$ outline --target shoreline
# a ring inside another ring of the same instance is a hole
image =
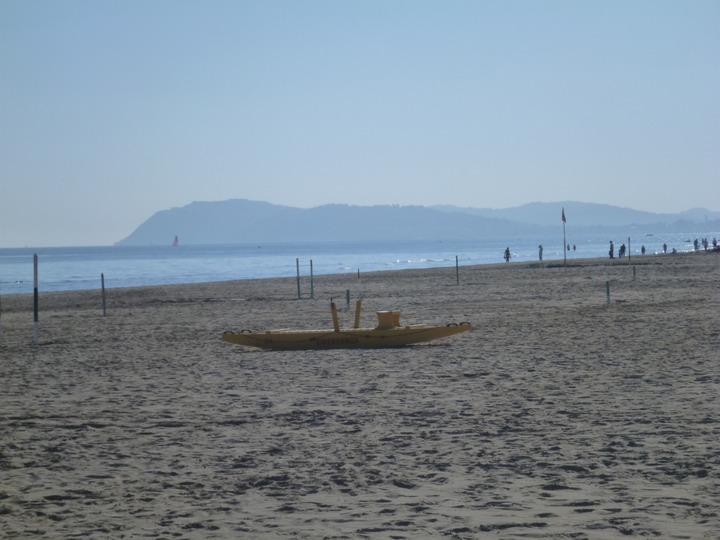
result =
[[[326,252],[325,248],[319,248],[319,253],[312,248],[312,244],[289,244],[278,250],[260,250],[258,245],[251,252],[234,250],[233,246],[192,246],[178,250],[167,247],[167,252],[150,250],[119,257],[100,251],[74,252],[72,248],[62,248],[54,255],[39,254],[39,286],[42,292],[96,289],[100,287],[100,276],[104,274],[106,289],[113,289],[164,284],[197,283],[242,279],[253,279],[279,277],[296,277],[295,262],[302,261],[302,273],[310,273],[306,262],[315,260],[315,275],[394,270],[421,268],[426,269],[453,266],[457,259],[463,265],[504,264],[499,255],[506,245],[495,244],[491,251],[483,242],[421,242],[408,245],[390,242],[391,250],[385,252],[386,246],[372,251],[364,243],[357,252],[349,248],[349,243],[337,251]],[[25,264],[17,257],[3,258],[0,267],[3,277],[0,287],[0,295],[33,294],[33,266],[29,250]],[[512,264],[537,262],[538,251],[535,242],[519,242],[512,251]],[[567,253],[567,259],[603,257],[607,252],[604,244],[589,243],[581,245],[577,254],[574,250]],[[546,262],[563,260],[563,251],[546,246],[545,256]],[[647,252],[656,255],[661,247],[658,243]],[[643,257],[639,252],[632,256]]]
[[[555,261],[461,266],[458,286],[454,267],[314,276],[314,299],[309,299],[309,276],[302,281],[303,298],[298,300],[295,277],[108,289],[107,317],[102,316],[99,290],[40,293],[40,346],[32,345],[32,296],[2,298],[0,377],[0,529],[7,538],[87,536],[169,538],[373,538],[454,537],[553,538],[565,536],[714,538],[719,525],[717,407],[720,294],[720,259],[691,253],[623,260],[600,258],[563,263]],[[303,351],[267,351],[223,343],[222,331],[235,329],[332,328],[329,298],[336,298],[343,328],[352,324],[354,300],[363,296],[363,325],[374,322],[376,310],[401,310],[401,322],[443,324],[469,320],[476,330],[427,344],[398,349]]]
[[[463,272],[468,270],[499,267],[508,268],[545,268],[597,266],[637,266],[660,263],[652,262],[655,258],[676,257],[687,257],[709,255],[718,255],[718,251],[703,250],[686,252],[648,254],[629,257],[609,259],[608,257],[574,257],[565,264],[562,259],[555,259],[530,261],[486,263],[480,264],[459,265],[457,269],[461,277]],[[203,288],[208,286],[238,283],[269,282],[292,282],[295,287],[297,276],[279,277],[245,278],[225,280],[149,285],[141,285],[126,287],[106,287],[106,294],[116,294],[137,290],[160,288],[177,288],[196,287]],[[393,273],[417,273],[430,272],[445,273],[451,271],[455,277],[456,265],[449,265],[445,267],[384,269],[360,272],[361,278],[378,274]],[[102,288],[76,289],[45,291],[40,287],[39,294],[41,298],[50,298],[67,295],[77,295],[100,294]],[[22,302],[33,298],[34,293],[4,293],[0,292],[0,308],[10,307],[11,312],[16,306],[18,301]],[[315,274],[314,280],[329,278],[357,277],[358,273],[350,271],[341,273]],[[300,274],[301,283],[310,283],[310,275]]]

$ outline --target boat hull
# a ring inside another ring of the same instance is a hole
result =
[[[388,348],[400,347],[447,337],[472,330],[472,326],[468,322],[443,326],[421,325],[400,326],[388,329],[379,329],[313,330],[300,331],[288,330],[279,330],[263,332],[224,332],[222,339],[229,343],[276,350]]]

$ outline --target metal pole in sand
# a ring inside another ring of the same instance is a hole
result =
[[[608,281],[606,281],[606,289],[607,303],[609,306],[610,302],[610,282]]]
[[[628,237],[628,264],[630,264],[631,260],[631,256],[630,241],[630,237]]]
[[[311,258],[310,263],[310,298],[314,300],[314,283],[313,266],[313,262]]]
[[[39,308],[38,285],[38,257],[35,253],[33,258],[34,270],[34,324],[33,343],[38,346],[39,336]]]
[[[299,259],[300,258],[296,258],[296,273],[297,279],[296,277],[297,283],[297,296],[299,300],[301,298],[300,281]]]
[[[106,301],[105,288],[104,273],[101,273],[101,288],[102,302],[102,306],[103,316],[106,316]]]
[[[456,284],[459,285],[459,264],[458,257],[457,254],[455,258],[456,260]]]

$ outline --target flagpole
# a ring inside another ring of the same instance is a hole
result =
[[[562,210],[563,233],[563,240],[564,262],[564,267],[566,267],[567,246],[566,237],[566,229],[565,227],[566,223],[566,219],[564,211],[564,206]]]

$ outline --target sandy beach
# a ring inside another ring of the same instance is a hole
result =
[[[309,277],[302,277],[302,299],[298,299],[295,278],[107,290],[107,316],[102,315],[100,291],[40,294],[39,346],[33,345],[33,299],[31,295],[2,296],[0,360],[0,536],[4,538],[374,538],[717,538],[720,524],[720,254],[702,253],[572,261],[461,267],[457,284],[455,268],[316,276],[311,300]],[[343,326],[352,326],[354,300],[364,298],[363,326],[375,325],[375,310],[401,310],[404,324],[471,322],[476,330],[455,337],[400,349],[275,352],[222,343],[223,330],[332,327],[329,303],[335,297]]]

